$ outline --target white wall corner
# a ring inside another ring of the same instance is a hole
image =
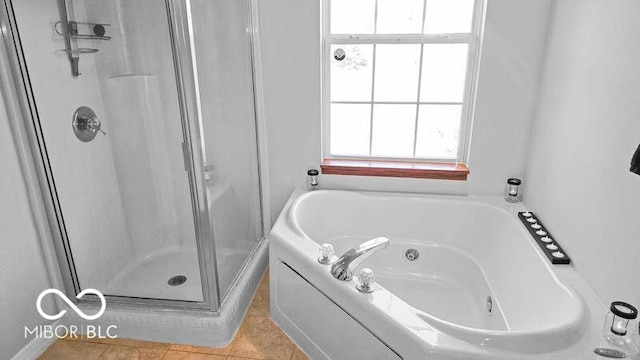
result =
[[[57,339],[56,337],[44,338],[46,337],[35,337],[30,341],[17,353],[10,359],[15,360],[31,360],[36,359],[46,351]],[[58,320],[51,324],[51,327],[55,329],[59,325],[61,324],[61,320]]]

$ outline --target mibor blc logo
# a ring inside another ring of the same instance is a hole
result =
[[[93,294],[98,296],[101,302],[101,309],[94,315],[87,315],[78,308],[67,296],[57,289],[48,289],[39,294],[37,299],[36,306],[39,313],[42,317],[48,320],[56,320],[61,318],[66,313],[66,309],[61,311],[55,315],[50,315],[44,312],[42,308],[42,299],[49,294],[55,294],[59,297],[81,317],[86,320],[94,320],[102,316],[106,308],[106,300],[103,294],[99,291],[95,289],[86,289],[79,293],[76,297],[78,300],[87,294]]]
[[[104,329],[99,325],[87,325],[78,326],[74,325],[45,325],[37,326],[31,329],[25,326],[25,338],[33,334],[37,338],[76,338],[81,334],[88,338],[115,338],[118,336],[113,333],[117,328],[116,324],[108,326]],[[53,315],[49,314],[42,309],[42,301],[44,297],[50,294],[54,294],[62,300],[79,316],[83,319],[89,321],[95,320],[101,317],[104,313],[106,309],[106,300],[103,294],[99,291],[95,289],[86,289],[79,293],[75,298],[80,299],[86,294],[96,295],[100,300],[101,305],[98,312],[92,315],[87,315],[68,298],[64,293],[57,289],[52,288],[42,291],[37,299],[36,304],[37,311],[44,319],[51,320],[56,320],[60,319],[68,312],[64,309]]]

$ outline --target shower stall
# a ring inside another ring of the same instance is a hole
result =
[[[104,294],[110,307],[209,312],[214,317],[224,311],[225,303],[238,287],[250,295],[245,278],[258,279],[265,257],[265,197],[262,190],[260,159],[264,157],[257,122],[255,15],[251,0],[56,0],[3,0],[1,17],[5,45],[24,118],[24,136],[28,141],[57,260],[66,293],[73,300],[83,289],[95,288]],[[77,302],[88,307],[98,299],[86,296]]]

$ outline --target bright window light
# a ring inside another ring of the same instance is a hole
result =
[[[444,161],[449,162],[465,161],[467,151],[477,55],[481,0],[325,0],[324,67],[324,126],[325,158],[336,158]]]

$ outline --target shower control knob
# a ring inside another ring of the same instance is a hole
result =
[[[95,112],[91,109],[85,106],[82,106],[76,110],[72,118],[72,128],[77,138],[83,142],[88,142],[94,139],[97,133],[100,132],[104,135],[107,135],[101,128],[102,125]]]
[[[331,264],[334,260],[335,262],[335,250],[334,248],[331,244],[325,243],[321,245],[320,250],[320,256],[317,261],[321,264],[326,265]]]
[[[107,135],[106,134],[101,128],[101,123],[99,119],[95,118],[91,119],[91,118],[86,120],[86,124],[85,127],[88,131],[95,132],[93,133],[100,131],[103,135]]]
[[[370,293],[374,291],[374,287],[375,275],[373,271],[369,268],[363,268],[360,272],[358,279],[360,283],[355,287],[361,292],[366,293]]]

